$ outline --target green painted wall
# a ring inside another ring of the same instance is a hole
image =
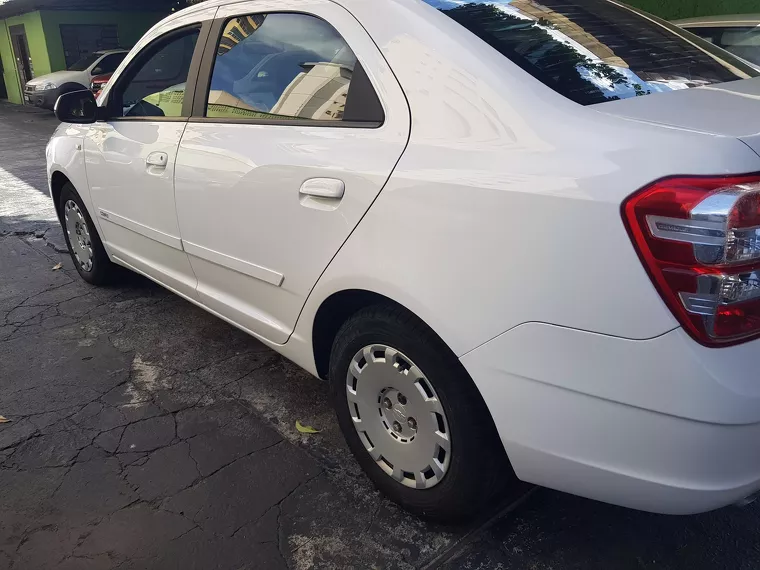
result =
[[[673,19],[726,14],[760,13],[760,0],[624,0],[630,4],[666,19]]]
[[[131,48],[144,34],[151,27],[167,15],[159,12],[153,13],[103,12],[54,11],[41,11],[42,22],[47,40],[50,66],[53,71],[65,69],[65,58],[59,25],[64,24],[98,25],[117,24],[119,41],[122,47]]]
[[[36,11],[0,21],[0,57],[3,69],[3,78],[10,102],[22,104],[22,94],[15,61],[11,47],[8,27],[20,24],[24,24],[35,78],[65,68],[65,59],[60,29],[60,24],[71,24],[94,25],[117,24],[119,41],[122,46],[128,48],[135,44],[149,28],[165,16],[162,12],[149,13],[62,11]]]
[[[5,20],[0,20],[0,60],[2,61],[3,75],[3,80],[8,96],[9,100],[16,103],[20,101],[20,97],[18,81],[15,64],[11,51],[10,41]]]
[[[40,12],[31,12],[23,15],[13,17],[0,21],[0,55],[3,65],[5,86],[8,92],[9,101],[16,103],[21,103],[22,99],[20,83],[17,71],[15,59],[12,54],[8,27],[23,24],[25,29],[32,63],[34,76],[44,75],[51,72],[46,41],[44,35]]]

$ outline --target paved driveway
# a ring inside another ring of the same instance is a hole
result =
[[[357,469],[334,423],[325,387],[250,337],[143,279],[129,274],[118,287],[95,289],[79,280],[68,257],[55,250],[61,239],[44,194],[44,144],[55,124],[51,116],[0,105],[0,413],[13,421],[0,425],[0,569],[213,568],[365,568],[640,569],[760,569],[760,508],[732,508],[699,517],[677,518],[638,513],[523,485],[507,493],[482,520],[466,528],[445,528],[420,522],[381,498]],[[319,435],[303,436],[294,429],[296,419],[324,430]]]

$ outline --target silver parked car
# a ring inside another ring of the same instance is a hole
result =
[[[726,50],[756,65],[760,65],[760,14],[746,14],[744,15],[712,16],[680,20],[673,22],[681,27]]]

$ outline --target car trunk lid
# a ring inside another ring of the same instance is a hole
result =
[[[597,111],[631,120],[662,125],[668,127],[721,136],[739,138],[760,156],[760,77],[738,81],[626,99],[599,104],[592,107]]]

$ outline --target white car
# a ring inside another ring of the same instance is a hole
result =
[[[27,104],[33,105],[43,108],[52,110],[59,96],[66,93],[89,88],[95,76],[113,73],[129,52],[122,49],[96,51],[84,57],[66,70],[59,71],[37,77],[27,82],[24,87],[24,97]]]
[[[63,95],[56,106],[62,124],[46,149],[51,191],[80,276],[97,285],[115,277],[115,264],[135,270],[252,335],[331,385],[339,424],[354,455],[378,488],[415,514],[446,520],[470,517],[486,505],[496,488],[521,480],[620,505],[662,513],[697,513],[744,500],[760,489],[760,77],[747,63],[665,22],[608,0],[377,0],[210,0],[171,16],[149,31],[116,72],[97,103],[88,91]]]

